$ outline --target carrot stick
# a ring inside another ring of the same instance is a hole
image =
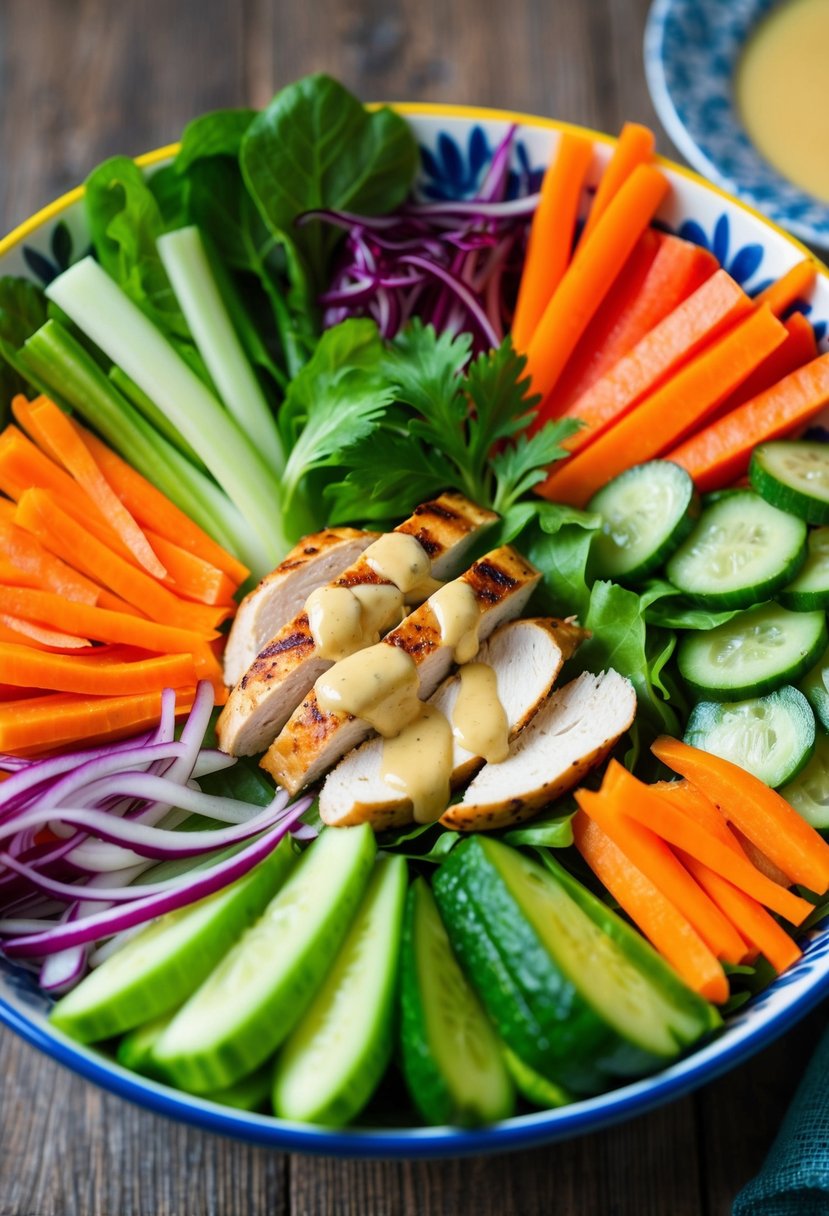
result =
[[[635,347],[561,415],[578,418],[587,425],[563,443],[573,452],[587,446],[624,417],[644,398],[662,384],[678,368],[690,360],[731,324],[751,311],[751,304],[747,296],[725,271],[719,270],[641,339]]]
[[[98,697],[66,693],[55,693],[22,701],[0,704],[0,750],[17,755],[29,755],[89,739],[110,740],[139,732],[157,723],[161,707],[161,691],[109,697]],[[195,689],[191,687],[177,692],[176,714],[183,713],[192,707]]]
[[[544,497],[576,506],[583,506],[601,486],[629,466],[652,458],[674,448],[688,432],[698,427],[709,413],[786,337],[785,329],[766,306],[750,315],[711,346],[705,348],[671,378],[651,393],[619,422],[549,476],[538,490]]]
[[[747,771],[728,761],[667,736],[660,736],[652,746],[653,753],[672,770],[681,774],[718,806],[722,813],[785,873],[792,883],[798,883],[821,895],[829,888],[829,845],[781,796]]]
[[[731,832],[746,855],[753,865],[771,880],[783,886],[791,885],[787,875],[733,824],[730,824]]]
[[[778,973],[782,973],[800,957],[801,951],[795,942],[758,902],[703,863],[679,850],[679,858],[696,880],[741,934],[747,940],[768,960]]]
[[[37,539],[23,529],[2,519],[0,523],[0,550],[12,568],[24,573],[34,581],[23,584],[56,592],[79,602],[94,604],[98,601],[98,587],[91,581],[75,571],[71,567],[48,551]],[[10,581],[3,573],[0,577],[0,582]]]
[[[670,314],[718,270],[718,263],[710,252],[679,238],[649,229],[644,232],[606,298],[576,347],[550,398],[543,408],[545,412],[556,416],[571,409],[576,401],[606,375]]]
[[[147,528],[146,535],[167,570],[164,585],[178,595],[210,605],[232,606],[236,585],[221,569]]]
[[[226,609],[214,609],[180,600],[147,574],[110,550],[63,511],[48,492],[32,488],[24,493],[17,506],[16,518],[20,526],[37,536],[45,546],[54,552],[65,553],[81,572],[91,576],[156,621],[169,623],[198,633],[211,634],[226,614]]]
[[[141,566],[156,579],[164,578],[166,571],[142,530],[109,484],[85,443],[77,426],[49,399],[41,397],[32,403],[31,410],[39,434],[45,436],[52,451],[58,453],[62,464],[91,500]]]
[[[744,474],[748,468],[752,451],[757,444],[789,433],[802,425],[821,410],[829,399],[829,354],[825,354],[792,372],[772,387],[708,426],[672,450],[666,457],[687,470],[702,492],[726,486]]]
[[[773,351],[717,409],[711,418],[713,422],[749,400],[777,384],[783,378],[818,356],[818,350],[811,324],[803,314],[798,312],[782,322],[788,335],[781,345]]]
[[[713,833],[651,788],[635,778],[617,762],[611,761],[618,782],[613,794],[623,800],[627,814],[641,823],[645,823],[666,842],[694,856],[745,892],[795,925],[800,924],[813,910],[812,904],[766,878],[741,853],[726,845]]]
[[[52,654],[6,643],[0,643],[0,667],[5,683],[24,687],[107,696],[150,692],[169,687],[182,687],[197,683],[192,656],[185,654],[160,656],[141,660],[113,661],[111,657],[92,655],[79,657]]]
[[[527,348],[527,372],[531,376],[533,390],[545,398],[550,394],[583,332],[613,283],[668,190],[668,182],[662,173],[654,167],[639,165],[608,205],[588,239],[582,241],[545,310]]]
[[[623,127],[610,160],[602,176],[580,239],[580,244],[586,242],[610,204],[638,166],[648,164],[653,157],[655,142],[653,133],[647,128],[635,123],[626,123]]]
[[[607,791],[603,788],[599,794],[582,789],[575,792],[575,798],[581,810],[601,828],[623,854],[676,908],[689,923],[716,958],[734,963],[745,957],[746,946],[736,931],[679,862],[665,843],[658,835],[625,813],[623,801],[613,790]]]
[[[808,296],[816,278],[817,270],[815,263],[807,257],[794,266],[755,298],[755,302],[759,305],[768,304],[775,315],[780,316],[798,300]]]
[[[0,641],[7,641],[41,648],[76,651],[81,649],[92,650],[91,642],[85,638],[47,629],[13,614],[0,613]]]
[[[149,528],[166,539],[184,548],[224,571],[237,587],[248,577],[249,571],[238,559],[224,549],[126,462],[88,431],[82,428],[82,435],[107,480],[127,508],[142,526]]]
[[[715,1003],[724,1003],[728,998],[729,990],[727,979],[720,963],[689,922],[660,890],[631,862],[601,827],[580,810],[572,820],[575,845],[591,869],[656,949],[692,989]]]
[[[592,142],[574,133],[561,131],[554,158],[544,174],[538,206],[533,218],[512,327],[512,339],[517,350],[524,351],[571,258],[575,228],[584,179],[593,156]]]

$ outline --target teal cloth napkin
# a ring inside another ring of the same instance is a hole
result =
[[[739,1193],[733,1205],[733,1216],[829,1216],[829,1030],[820,1042],[795,1095],[762,1169]]]

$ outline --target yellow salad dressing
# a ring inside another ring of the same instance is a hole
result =
[[[829,0],[784,0],[759,26],[748,42],[737,70],[735,86],[737,105],[749,135],[759,151],[776,169],[793,182],[821,200],[829,203]]]

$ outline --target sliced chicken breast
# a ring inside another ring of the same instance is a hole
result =
[[[301,610],[280,628],[261,650],[231,693],[217,723],[218,746],[233,755],[251,755],[263,751],[274,739],[316,681],[333,663],[318,655],[305,610]],[[459,494],[445,493],[432,501],[422,504],[394,531],[416,537],[432,561],[432,576],[437,579],[449,578],[464,567],[470,549],[482,531],[498,518],[495,514],[474,504]],[[342,587],[390,583],[375,571],[362,555],[327,585]]]
[[[475,661],[490,665],[495,673],[498,700],[504,709],[511,740],[525,727],[547,699],[563,663],[573,652],[584,634],[576,625],[556,620],[531,618],[508,622],[499,627],[479,651]],[[328,776],[321,791],[319,804],[321,817],[328,825],[341,826],[369,822],[379,831],[413,822],[412,802],[386,781],[382,774],[383,740],[375,736],[344,757]],[[483,758],[468,752],[455,737],[453,744],[451,787],[456,789],[470,779],[484,763]],[[441,684],[429,701],[451,721],[460,688],[460,678],[456,673]]]
[[[316,781],[343,756],[374,732],[366,722],[353,716],[323,711],[313,689],[297,708],[260,763],[291,794]],[[455,581],[468,585],[480,610],[478,638],[482,642],[504,621],[519,616],[541,577],[538,571],[508,545],[488,553]],[[434,597],[429,598],[383,639],[383,644],[401,649],[411,657],[417,669],[420,700],[430,698],[453,664],[454,648],[444,643],[440,624],[432,605]]]
[[[339,526],[304,537],[277,567],[260,581],[256,588],[245,597],[239,607],[227,640],[224,656],[224,678],[227,685],[236,685],[259,652],[286,622],[291,621],[302,609],[311,592],[327,584],[355,562],[366,548],[378,538],[378,534]]]
[[[587,672],[554,693],[512,745],[507,759],[499,764],[487,764],[470,783],[461,801],[448,809],[440,821],[445,827],[460,831],[501,829],[522,822],[578,783],[585,773],[603,760],[620,737],[632,724],[636,710],[636,696],[631,682],[611,669],[598,675]]]

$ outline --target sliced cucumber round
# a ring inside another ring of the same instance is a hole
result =
[[[591,557],[597,576],[624,582],[635,582],[659,568],[691,531],[698,508],[693,481],[685,470],[668,461],[654,460],[628,469],[612,480],[592,498],[587,509],[603,516],[602,528],[594,536],[591,548]]]
[[[735,763],[773,788],[792,780],[808,762],[814,750],[816,733],[814,715],[805,695],[788,685],[768,695],[731,703],[703,702],[697,705],[690,716],[684,737],[686,743]]]
[[[829,831],[829,736],[821,730],[818,735],[813,756],[807,765],[790,784],[786,785],[778,791],[786,800],[811,826],[820,831]]]
[[[730,620],[707,632],[699,631],[684,636],[677,647],[677,663],[684,680],[701,699],[728,701],[760,696],[797,681],[812,666],[827,644],[826,616],[823,612],[795,613],[770,602],[739,613]]]
[[[463,974],[454,955],[431,890],[422,877],[415,882],[408,896],[401,962],[401,1038],[403,1070],[409,1092],[420,1113],[429,1123],[474,1126],[509,1117],[514,1109],[514,1091],[502,1053],[502,1047],[476,995]]]
[[[813,524],[829,524],[829,444],[813,441],[800,440],[767,442],[755,448],[751,458],[749,476],[752,485],[768,502]]]
[[[829,527],[815,528],[809,533],[807,545],[807,556],[804,564],[793,581],[778,593],[777,598],[785,607],[797,611],[808,611],[829,608]]]
[[[773,507],[751,491],[745,490],[725,497],[707,507],[690,535],[669,561],[666,568],[668,579],[681,591],[700,603],[713,608],[742,608],[761,602],[793,578],[806,558],[806,531],[803,521]]]
[[[721,1021],[707,1001],[690,991],[644,939],[548,856],[544,866],[507,845],[479,835],[458,844],[442,864],[434,881],[435,895],[453,947],[505,1044],[535,1071],[578,1095],[600,1092],[621,1077],[639,1076],[664,1065]]]
[[[393,1045],[393,1014],[402,921],[407,885],[407,867],[404,857],[383,857],[377,862],[362,902],[333,965],[300,1022],[284,1044],[275,1067],[272,1092],[274,1112],[284,1118],[333,1126],[345,1126],[363,1109],[383,1075],[391,1057]]]
[[[154,1047],[154,1061],[174,1085],[191,1092],[206,1093],[229,1086],[262,1065],[296,1026],[334,959],[358,905],[370,873],[376,849],[372,827],[364,826],[325,830],[306,850],[291,876],[254,925],[249,928],[172,1020]]]
[[[825,731],[829,731],[829,650],[822,655],[817,663],[801,680],[798,686],[809,702],[819,723]]]

